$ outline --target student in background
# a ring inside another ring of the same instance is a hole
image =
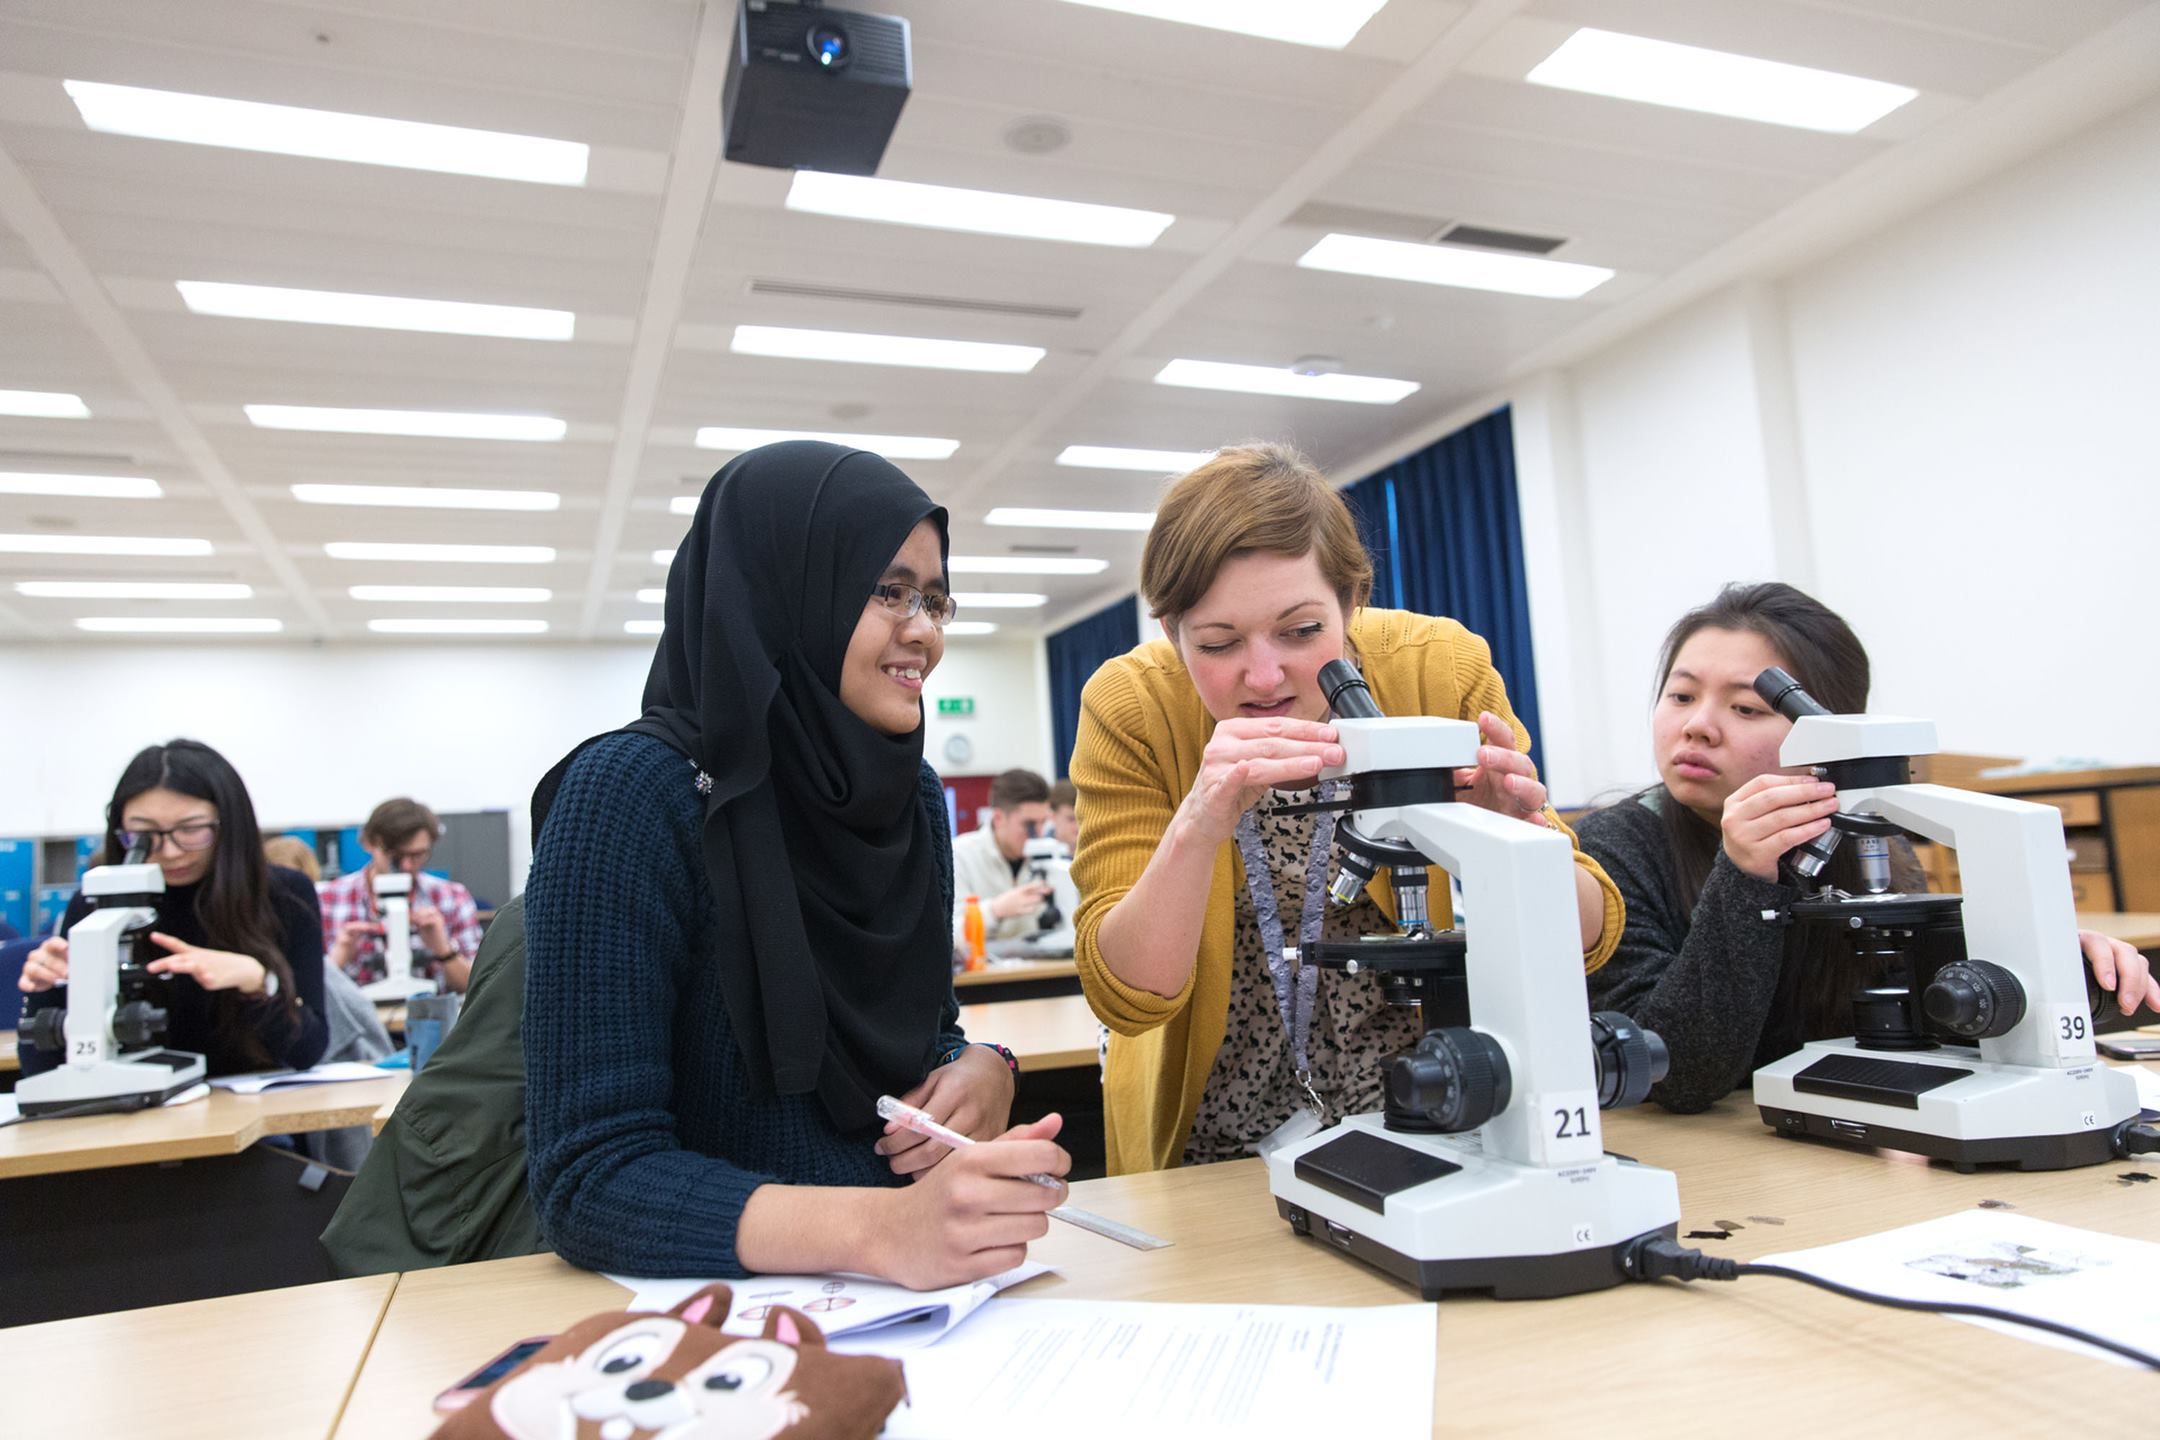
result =
[[[99,864],[121,864],[132,847],[143,843],[165,878],[157,930],[138,943],[152,973],[166,977],[163,1000],[168,1016],[164,1045],[205,1054],[210,1075],[313,1066],[326,1045],[322,933],[313,886],[297,871],[268,865],[249,793],[235,770],[217,751],[197,741],[179,739],[145,749],[129,762],[108,805],[105,846]],[[90,912],[90,903],[79,894],[69,905],[60,935],[46,940],[28,959],[20,983],[32,1009],[65,1002],[53,989],[68,980],[67,930]]]
[[[384,978],[387,973],[379,914],[372,888],[375,876],[402,871],[415,877],[410,912],[413,941],[413,974],[423,978],[439,976],[448,990],[464,991],[483,934],[473,896],[463,885],[424,872],[443,827],[435,812],[415,800],[399,797],[379,804],[362,827],[361,841],[370,858],[366,867],[320,886],[325,946],[332,962],[362,986]]]
[[[1330,482],[1287,446],[1231,446],[1169,487],[1144,545],[1140,589],[1165,635],[1105,664],[1085,687],[1071,774],[1089,810],[1073,872],[1081,897],[1076,946],[1080,977],[1095,1013],[1111,1028],[1104,1093],[1110,1171],[1120,1173],[1247,1156],[1271,1138],[1381,1107],[1385,1062],[1421,1035],[1415,1009],[1387,1004],[1375,976],[1320,969],[1313,990],[1294,985],[1286,948],[1307,942],[1301,923],[1317,817],[1284,812],[1305,799],[1322,766],[1343,761],[1317,672],[1335,658],[1354,658],[1384,712],[1475,720],[1486,738],[1477,767],[1456,772],[1461,798],[1522,822],[1558,828],[1485,643],[1453,620],[1366,608],[1373,572],[1348,509]],[[1596,865],[1577,853],[1572,894],[1586,969],[1600,965],[1619,938],[1620,899]],[[1372,889],[1354,904],[1310,916],[1320,937],[1337,941],[1397,928]],[[1254,889],[1270,886],[1283,923],[1280,947],[1261,929]],[[1277,1005],[1276,975],[1292,998],[1290,1016]],[[1445,914],[1445,880],[1434,884],[1434,906]]]
[[[1070,779],[1059,779],[1051,784],[1049,802],[1051,814],[1050,832],[1066,849],[1069,854],[1077,854],[1079,830],[1076,807],[1078,790]]]
[[[1616,881],[1626,902],[1625,930],[1610,962],[1588,978],[1593,1008],[1621,1010],[1665,1039],[1670,1071],[1650,1097],[1672,1111],[1701,1111],[1806,1041],[1852,1034],[1851,993],[1865,972],[1845,937],[1820,926],[1777,927],[1761,918],[1799,898],[1779,873],[1781,856],[1826,831],[1836,804],[1834,788],[1809,773],[1780,769],[1777,752],[1792,724],[1755,695],[1752,682],[1767,666],[1782,666],[1833,713],[1864,713],[1870,684],[1869,658],[1856,635],[1838,615],[1792,586],[1775,583],[1727,586],[1712,602],[1683,616],[1667,636],[1660,658],[1652,737],[1660,783],[1580,820],[1581,843]],[[2079,938],[2094,977],[2126,1016],[2142,1003],[2160,1011],[2160,991],[2143,956],[2127,945],[2087,930]],[[1893,845],[1893,889],[1925,890],[1925,880],[1906,841]],[[1835,856],[1825,877],[1844,890],[1861,889],[1851,845]]]
[[[266,839],[263,847],[267,862],[301,872],[312,882],[320,884],[321,878],[321,865],[312,847],[295,835],[278,835]]]
[[[979,896],[988,940],[1015,939],[1037,931],[1037,919],[1051,887],[1026,875],[1024,849],[1027,840],[1047,831],[1051,820],[1050,785],[1039,775],[1027,769],[1011,769],[994,777],[989,790],[990,816],[976,829],[960,835],[952,842],[956,893],[960,898],[954,917],[954,934],[963,934],[965,896]]]
[[[945,512],[881,456],[799,440],[754,449],[729,462],[708,486],[669,573],[664,622],[638,722],[582,745],[544,778],[534,798],[535,854],[525,896],[525,1112],[532,1205],[547,1243],[576,1265],[653,1277],[858,1271],[922,1289],[986,1277],[1020,1262],[1063,1192],[1024,1178],[1068,1169],[1055,1117],[1007,1131],[1014,1073],[1010,1055],[961,1034],[950,974],[952,861],[943,785],[923,760],[922,684],[939,660],[949,619]],[[890,1093],[982,1143],[958,1151],[882,1125],[874,1105]]]

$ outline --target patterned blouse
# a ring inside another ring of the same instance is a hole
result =
[[[1207,1081],[1183,1156],[1184,1165],[1250,1157],[1260,1142],[1309,1101],[1298,1081],[1249,890],[1241,879],[1236,891],[1232,986],[1224,1038]],[[1375,974],[1346,975],[1339,969],[1320,970],[1307,1048],[1312,1084],[1326,1107],[1325,1122],[1382,1108],[1387,1060],[1415,1043],[1423,1031],[1417,1007],[1387,1004]],[[1280,814],[1281,808],[1311,800],[1311,795],[1271,791],[1254,810],[1258,833],[1269,862],[1286,936],[1293,942],[1301,920],[1304,885],[1317,816]],[[1321,932],[1326,941],[1353,941],[1365,933],[1393,934],[1396,927],[1366,893],[1347,908],[1329,904]]]

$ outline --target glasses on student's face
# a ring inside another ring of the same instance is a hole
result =
[[[904,623],[920,613],[927,614],[935,627],[942,630],[956,617],[958,606],[951,596],[942,592],[926,592],[910,584],[894,582],[874,585],[871,595],[872,603],[878,604],[898,623]]]
[[[432,856],[432,842],[422,846],[391,852],[389,858],[395,869],[408,873],[416,873],[425,868]]]
[[[137,828],[118,831],[118,837],[124,849],[131,851],[142,845],[147,855],[156,855],[168,838],[182,852],[201,852],[214,844],[218,826],[214,821],[192,822],[168,829]]]

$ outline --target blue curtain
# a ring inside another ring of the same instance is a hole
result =
[[[1343,491],[1375,562],[1374,604],[1453,618],[1487,641],[1515,712],[1534,738],[1541,732],[1509,409],[1503,408]]]
[[[1136,642],[1138,623],[1137,596],[1128,596],[1048,636],[1046,643],[1052,716],[1055,777],[1066,777],[1077,734],[1083,687],[1104,662],[1131,650]]]

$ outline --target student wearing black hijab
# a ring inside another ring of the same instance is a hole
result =
[[[945,512],[885,459],[807,440],[750,450],[715,475],[670,571],[663,632],[638,722],[580,746],[544,780],[534,799],[536,851],[525,897],[527,968],[523,1035],[530,1190],[546,1241],[574,1264],[647,1276],[860,1271],[925,1289],[989,1275],[1018,1263],[1063,1193],[1023,1177],[1067,1170],[1056,1117],[1005,1132],[1013,1086],[1007,1058],[959,1033],[950,972],[951,858],[942,784],[922,760],[921,680],[937,663],[951,606],[945,578]],[[872,1107],[890,1092],[984,1142],[959,1152],[884,1129]]]

